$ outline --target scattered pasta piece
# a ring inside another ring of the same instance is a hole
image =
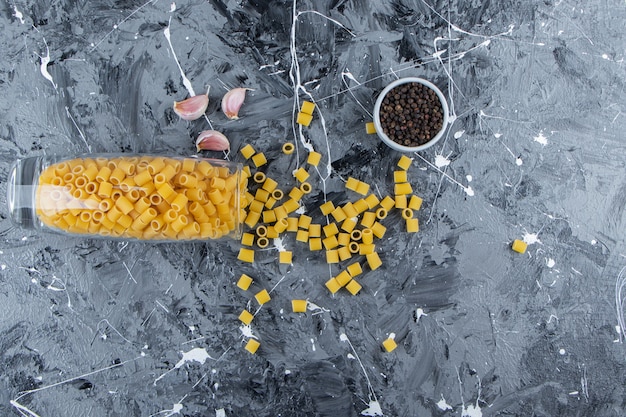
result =
[[[312,188],[311,184],[307,182],[303,182],[300,186],[300,190],[304,193],[302,194],[308,194],[312,192]]]
[[[254,234],[250,233],[243,233],[242,236],[241,241],[242,245],[247,246],[252,246],[254,243]]]
[[[408,208],[407,207],[407,199],[406,195],[402,194],[403,195],[396,195],[395,198],[395,208],[402,209]]]
[[[349,233],[345,233],[343,232],[337,234],[337,241],[340,246],[347,246],[350,244],[351,236]]]
[[[266,178],[261,188],[270,193],[271,193],[277,188],[278,184],[276,181],[270,178]]]
[[[400,170],[398,171],[394,171],[393,176],[394,174],[394,182],[397,183],[405,183],[408,181],[407,178],[407,171],[405,170]]]
[[[335,294],[341,287],[341,286],[337,281],[335,278],[332,278],[326,282],[325,285],[329,291],[333,294]]]
[[[238,257],[237,259],[240,260],[244,262],[253,263],[254,261],[254,250],[251,249],[241,248],[239,252]]]
[[[326,253],[326,260],[328,264],[335,264],[339,262],[339,258],[338,251],[334,249],[330,250],[327,250]]]
[[[303,313],[307,311],[307,300],[293,299],[292,302],[292,311],[295,313]]]
[[[375,252],[375,245],[373,244],[369,244],[361,243],[359,246],[359,255],[366,255],[371,254]]]
[[[301,125],[307,127],[309,126],[314,116],[300,112],[297,115],[297,117],[296,122]]]
[[[264,289],[255,294],[255,297],[257,301],[260,305],[262,305],[270,301],[271,297],[266,289]]]
[[[345,213],[342,208],[343,207],[336,207],[331,213],[332,217],[334,218],[336,222],[341,222],[347,218],[346,214]]]
[[[371,230],[374,235],[375,236],[380,239],[383,237],[386,232],[386,227],[384,226],[380,223],[379,222],[375,222],[373,226],[372,225]]]
[[[361,263],[356,262],[352,264],[351,264],[346,268],[347,272],[352,276],[350,277],[355,277],[361,274],[362,272],[362,268],[360,264]]]
[[[348,272],[349,271],[343,270],[335,277],[335,279],[340,286],[343,287],[349,282],[352,278]]]
[[[364,212],[370,208],[369,205],[366,200],[362,198],[354,202],[353,205],[354,209],[356,210],[357,214],[360,214]]]
[[[252,155],[252,160],[255,165],[257,168],[266,164],[267,162],[267,160],[264,154],[261,152],[262,153],[258,153],[253,156]]]
[[[373,225],[377,218],[375,212],[365,212],[362,217],[361,221],[361,225],[366,228],[370,228]]]
[[[365,195],[369,192],[370,186],[370,184],[360,181],[359,182],[356,189],[354,191],[359,194],[364,195]]]
[[[299,228],[308,230],[312,220],[312,217],[308,216],[309,215],[302,214],[298,219],[298,226]]]
[[[309,233],[308,231],[303,229],[298,229],[296,235],[295,240],[301,242],[305,243],[308,242],[309,238]]]
[[[372,122],[367,122],[366,125],[366,133],[369,134],[375,134],[376,132],[376,128],[374,123]]]
[[[246,159],[250,159],[256,152],[252,145],[250,144],[245,145],[240,151],[242,155]]]
[[[284,264],[291,264],[292,262],[292,252],[290,251],[280,251],[279,254],[279,263]]]
[[[315,110],[315,104],[311,102],[307,101],[303,101],[302,105],[301,106],[300,112],[309,115],[313,115],[313,111]]]
[[[358,213],[351,202],[347,202],[342,208],[346,217],[349,218],[354,218],[358,216]]]
[[[357,295],[363,287],[355,280],[353,279],[349,281],[345,288],[353,295]]]
[[[310,174],[302,167],[299,168],[299,169],[294,172],[294,176],[300,183],[304,182],[309,178]]]
[[[339,245],[337,239],[336,235],[332,235],[322,240],[322,242],[326,250],[330,250],[335,248]]]
[[[323,156],[319,153],[314,151],[311,151],[308,156],[307,159],[307,163],[313,166],[318,166],[321,160],[321,156]]]
[[[344,261],[351,258],[352,257],[352,253],[351,252],[347,246],[344,246],[337,249],[337,251],[339,258],[340,261]]]
[[[409,233],[417,233],[419,230],[419,222],[417,218],[409,218],[411,219],[406,219],[406,231]]]
[[[382,344],[384,348],[387,352],[391,352],[397,348],[397,344],[394,339],[390,338],[388,338],[382,342]]]
[[[323,215],[325,216],[330,214],[335,208],[335,207],[332,201],[327,201],[320,206],[320,209]]]
[[[329,237],[338,234],[338,228],[336,223],[329,223],[329,224],[323,227],[324,237]]]
[[[255,317],[247,310],[243,310],[239,316],[239,320],[246,325],[249,325],[253,319]]]
[[[394,186],[394,194],[397,195],[405,195],[405,199],[407,194],[412,194],[412,191],[413,192],[411,184],[407,182],[403,182],[405,183],[396,183]]]
[[[308,228],[309,232],[309,238],[316,238],[321,237],[321,234],[322,228],[321,224],[310,224]]]
[[[269,244],[269,240],[268,237],[261,237],[257,239],[257,246],[262,249],[266,248]]]
[[[406,208],[402,210],[402,216],[405,220],[413,218],[413,210],[410,209],[410,208]]]
[[[382,261],[381,261],[379,256],[378,253],[374,252],[373,253],[367,254],[366,257],[367,262],[369,266],[372,271],[377,269],[378,268],[382,265]]]
[[[519,253],[525,253],[527,248],[527,244],[523,241],[517,239],[513,241],[512,246],[512,250]]]
[[[253,339],[249,339],[245,347],[245,351],[246,350],[252,354],[255,354],[258,349],[260,345],[260,344],[257,340]]]
[[[346,182],[345,187],[350,190],[352,191],[356,191],[357,188],[360,182],[360,181],[355,178],[351,177],[349,177]]]
[[[388,196],[385,196],[381,202],[379,203],[381,207],[388,211],[390,211],[394,206],[395,208],[395,201],[392,197]],[[370,207],[370,209],[372,208],[374,207]]]
[[[237,282],[237,287],[238,287],[243,290],[246,291],[248,290],[253,281],[253,279],[249,276],[245,274],[242,274]]]
[[[295,147],[293,143],[288,142],[288,143],[283,144],[282,148],[282,152],[287,155],[288,155],[292,154],[295,150]]]
[[[310,237],[308,243],[309,241],[309,249],[312,251],[317,251],[321,250],[323,246],[322,243],[322,239],[318,237],[314,238],[312,238]]]
[[[412,159],[406,156],[407,155],[402,155],[400,159],[397,164],[397,166],[404,170],[408,170],[412,163]]]
[[[423,200],[419,197],[415,195],[412,195],[408,203],[408,208],[409,208],[416,211],[420,210]]]

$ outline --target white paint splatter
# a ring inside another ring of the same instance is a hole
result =
[[[439,407],[437,408],[441,409],[443,411],[451,410],[454,408],[450,405],[449,405],[443,396],[443,393],[441,396],[441,400],[435,404]]]
[[[6,264],[2,264],[1,266],[0,264],[0,269],[3,270],[4,270],[8,267],[7,266]]]
[[[214,417],[226,417],[226,414],[224,409],[222,408],[221,409],[217,409],[215,410],[216,416]]]
[[[394,340],[395,340],[396,334],[392,332],[392,333],[389,334],[388,338]]]
[[[187,352],[182,352],[183,357],[175,366],[175,368],[179,368],[183,366],[186,362],[198,362],[203,365],[207,359],[214,359],[207,353],[206,349],[202,348],[195,348]]]
[[[368,416],[382,416],[384,415],[382,411],[381,407],[378,401],[372,400],[371,399],[368,405],[369,405],[369,407],[361,412],[361,415]]]
[[[422,308],[417,308],[416,313],[416,323],[419,322],[420,318],[427,315]]]
[[[544,135],[542,130],[537,136],[533,138],[535,142],[537,142],[542,145],[545,146],[548,144],[548,141],[546,137]]]
[[[46,43],[46,55],[40,57],[41,62],[40,65],[40,71],[44,78],[51,82],[51,83],[56,91],[57,87],[51,75],[48,71],[47,67],[51,59],[49,49]],[[44,38],[44,43],[46,42]]]
[[[170,28],[171,18],[169,23],[168,21],[168,26],[164,30],[164,35],[166,38],[176,63],[179,69],[179,71],[183,80],[183,84],[186,88],[191,96],[196,96],[195,92],[189,80],[186,76],[184,72],[176,55],[175,51],[171,42]]]
[[[461,417],[482,417],[482,412],[481,408],[477,405],[474,405],[470,404],[467,408],[463,407]]]
[[[566,350],[562,348],[559,350],[559,354],[561,355],[565,355],[566,354]]]
[[[348,359],[356,359],[355,356],[350,353],[348,353],[347,356]]]
[[[449,165],[451,161],[449,159],[442,155],[436,155],[435,161],[435,165],[437,168],[441,168]]]
[[[550,258],[548,258],[546,262],[546,263],[549,268],[553,268],[554,267],[556,263],[554,259]]]
[[[290,371],[292,370],[286,369],[284,373],[286,374],[284,375],[289,375],[293,372]]]
[[[349,340],[346,334],[344,333],[343,332],[340,336],[340,340],[343,342],[348,342]]]
[[[474,196],[475,194],[473,190],[470,186],[466,186],[468,187],[464,187],[464,190],[468,196]]]
[[[243,325],[239,328],[244,337],[258,339],[253,333],[250,325]]]
[[[467,175],[466,178],[468,182],[471,182],[473,180],[473,176],[471,175]]]
[[[312,344],[312,351],[315,352],[316,350],[315,341],[312,337],[310,340]]]
[[[518,157],[517,159],[516,157],[516,164],[517,166],[521,166],[523,164],[523,160],[522,159]]]
[[[170,6],[170,13],[174,13],[172,12],[176,11],[177,7],[175,2],[172,2]]]
[[[282,238],[274,238],[273,241],[273,243],[276,249],[281,252],[286,250],[285,246],[284,246]]]
[[[538,234],[534,233],[525,233],[524,238],[523,236],[523,241],[527,244],[541,243],[541,242],[538,237]]]
[[[597,243],[598,242],[594,239],[590,241],[591,245],[596,245]]]
[[[25,23],[23,18],[23,14],[18,10],[17,6],[14,5],[14,12],[13,16],[20,20],[20,23],[23,24]]]
[[[330,312],[330,310],[326,308],[324,308],[308,300],[307,301],[307,308],[308,310],[313,312],[317,311],[322,312]]]
[[[462,137],[465,132],[465,130],[462,130],[455,132],[454,137],[456,139],[458,139]]]
[[[502,133],[494,133],[494,137],[497,138],[498,138],[502,137]]]
[[[167,417],[170,417],[177,414],[180,414],[180,410],[181,412],[183,408],[183,405],[179,403],[175,404],[174,404],[172,409],[170,410],[166,410],[159,412],[162,413],[166,412],[168,413],[163,416]]]

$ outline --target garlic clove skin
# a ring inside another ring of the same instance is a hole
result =
[[[201,94],[189,98],[182,101],[175,101],[173,107],[176,114],[183,119],[191,121],[199,118],[205,113],[208,106],[209,101],[208,94]]]
[[[200,133],[196,141],[196,146],[198,152],[202,150],[221,151],[228,151],[230,148],[230,144],[228,138],[223,134],[217,131],[213,130],[205,130]]]
[[[221,107],[226,117],[232,120],[238,119],[238,114],[241,107],[245,99],[246,90],[252,90],[248,88],[235,88],[230,90],[226,93],[222,99],[221,103]]]

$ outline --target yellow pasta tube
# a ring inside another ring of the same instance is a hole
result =
[[[358,213],[351,202],[347,202],[342,208],[344,213],[347,218],[353,218],[358,216]]]
[[[213,176],[215,172],[215,170],[213,166],[207,161],[204,161],[204,160],[199,162],[196,167],[196,171],[198,172],[204,177],[208,178]]]
[[[347,246],[342,246],[337,250],[338,256],[340,261],[344,261],[351,258],[352,256],[352,254]]]
[[[274,224],[274,230],[275,228],[276,232],[280,233],[284,232],[287,228],[288,226],[288,222],[286,218],[283,218],[279,220]]]
[[[298,223],[299,219],[294,217],[287,217],[286,219],[288,224],[287,231],[290,232],[297,232],[298,230]]]
[[[350,242],[350,234],[348,233],[342,233],[344,232],[337,234],[337,241],[340,246],[348,246]]]
[[[282,206],[286,210],[288,214],[289,213],[296,211],[300,206],[300,205],[297,200],[291,199],[285,202]],[[274,209],[278,211],[278,208]]]
[[[323,239],[322,242],[326,250],[328,250],[336,248],[339,244],[336,236],[334,235]]]
[[[307,194],[311,193],[312,189],[312,186],[307,182],[303,182],[299,187],[303,194]]]
[[[362,239],[362,231],[357,229],[354,229],[350,234],[350,236],[351,240],[356,241],[358,241]]]
[[[376,252],[375,251],[375,245],[373,244],[367,244],[361,243],[359,246],[359,255],[365,255]]]
[[[170,205],[175,210],[181,212],[187,204],[189,200],[188,199],[186,195],[182,193],[179,193],[173,200]]]
[[[214,189],[220,190],[224,190],[226,189],[225,185],[226,185],[225,179],[217,177],[213,177],[212,179],[211,177],[210,187]]]
[[[109,181],[114,185],[118,185],[124,180],[126,176],[123,170],[118,167],[114,169],[109,177]]]
[[[355,178],[351,177],[349,177],[346,182],[345,187],[350,190],[352,191],[356,191],[356,190],[360,181]]]
[[[368,228],[361,230],[361,239],[364,244],[372,244],[373,240],[374,234],[372,230]]]
[[[381,261],[379,256],[378,253],[374,252],[367,255],[366,254],[366,259],[369,266],[372,271],[377,269],[378,268],[382,265],[382,261]]]
[[[365,199],[369,209],[372,209],[377,206],[380,202],[379,198],[374,194],[369,194]]]
[[[124,214],[117,219],[117,224],[121,225],[124,229],[129,229],[133,221],[132,217],[126,214]]]
[[[318,251],[322,249],[322,239],[320,238],[309,238],[309,249],[312,251]]]
[[[210,201],[214,204],[220,204],[225,200],[224,197],[221,192],[217,189],[213,189],[208,193],[208,197]]]
[[[321,160],[321,156],[323,156],[319,153],[314,151],[311,151],[308,156],[307,159],[307,163],[313,166],[318,166]]]
[[[117,164],[118,168],[122,170],[126,175],[130,176],[134,175],[135,171],[135,164],[130,161],[129,160],[124,158],[125,159],[119,159]]]
[[[260,248],[266,248],[269,244],[269,239],[265,237],[259,237],[257,240],[257,246]]]
[[[253,263],[254,261],[254,250],[245,248],[240,248],[239,253],[237,259],[240,260],[244,262]]]
[[[255,194],[255,199],[264,203],[269,199],[270,195],[270,193],[265,190],[261,188],[258,188]]]
[[[407,208],[407,199],[406,195],[402,194],[403,195],[396,195],[395,198],[395,207],[399,209],[402,209]]]
[[[287,155],[288,155],[292,154],[295,150],[295,145],[294,147],[293,143],[288,142],[288,143],[283,144],[282,148],[282,152]]]
[[[253,156],[252,155],[252,160],[255,165],[257,168],[267,163],[267,160],[264,154],[261,152],[262,153],[258,153]]]
[[[304,242],[304,243],[308,242],[309,237],[309,233],[308,231],[303,229],[298,229],[296,235],[295,240],[297,241]]]
[[[353,206],[357,213],[360,214],[364,212],[370,208],[366,200],[362,198],[358,200],[353,203]]]
[[[271,178],[266,178],[263,183],[261,188],[265,190],[270,193],[271,193],[277,188],[278,184],[276,181]]]
[[[394,174],[394,182],[397,183],[405,183],[408,181],[407,176],[407,171],[405,170],[400,170],[398,171],[394,171],[393,176]]]
[[[332,201],[327,201],[320,206],[320,209],[323,215],[329,215],[335,208],[335,207]]]
[[[369,192],[370,186],[369,184],[362,181],[359,181],[359,182],[355,190],[354,191],[359,194],[364,195],[365,195]]]
[[[329,237],[338,234],[338,228],[336,223],[329,223],[329,224],[323,227],[324,236],[327,237]]]
[[[157,192],[164,200],[169,201],[169,200],[173,195],[175,198],[175,192],[171,185],[168,183],[164,183],[159,187],[157,188]]]
[[[115,206],[125,215],[129,213],[134,207],[131,201],[129,201],[125,196],[121,196],[115,200]]]
[[[296,187],[295,187],[290,191],[289,196],[290,198],[294,200],[300,200],[304,194],[304,193],[300,188]]]
[[[307,229],[308,231],[309,225],[310,225],[312,221],[312,217],[303,214],[299,216],[298,223],[298,227],[302,229]]]
[[[380,223],[379,222],[375,222],[373,226],[371,228],[373,234],[379,239],[383,237],[386,231],[386,227],[384,226]]]
[[[326,262],[329,264],[335,264],[339,262],[339,258],[338,251],[334,249],[330,250],[326,250]]]
[[[403,208],[402,215],[403,219],[411,219],[413,216],[413,210],[412,210],[409,208],[405,208],[404,210]]]
[[[360,245],[356,242],[350,242],[348,246],[349,249],[352,254],[358,254],[360,249]]]
[[[265,210],[262,212],[263,222],[266,223],[272,223],[276,221],[276,215],[274,211],[275,210]]]
[[[341,222],[347,218],[346,214],[345,213],[342,208],[343,207],[336,207],[331,213],[336,222]]]
[[[187,226],[189,222],[187,216],[180,214],[182,215],[178,215],[176,219],[170,223],[172,229],[176,231],[176,232],[180,232],[183,228]]]
[[[249,211],[260,213],[263,211],[265,206],[263,202],[258,200],[253,200],[250,204],[248,208]]]
[[[388,211],[383,208],[379,208],[376,212],[376,218],[380,220],[384,219],[387,217]]]
[[[248,144],[247,145],[243,147],[240,151],[240,152],[245,159],[250,159],[256,152],[252,145]]]
[[[397,165],[398,166],[402,169],[404,170],[408,170],[412,163],[412,159],[406,156],[407,155],[402,155],[402,156],[398,162]]]
[[[394,194],[397,195],[405,195],[410,194],[413,192],[411,184],[407,182],[403,183],[396,183],[394,186]]]
[[[133,180],[135,184],[141,186],[151,181],[152,181],[152,177],[149,171],[145,170],[138,174],[133,177]]]
[[[413,210],[420,210],[423,200],[419,197],[415,195],[412,195],[408,203],[408,208],[409,208]]]
[[[248,227],[252,228],[259,222],[261,215],[260,213],[256,212],[248,212],[248,213],[244,221],[244,222]]]
[[[299,168],[299,169],[294,172],[294,176],[300,183],[304,182],[309,178],[310,174],[302,167]]]
[[[344,220],[341,226],[341,229],[348,233],[352,232],[355,227],[356,227],[357,223],[353,218],[348,218]]]
[[[321,235],[322,229],[321,224],[310,224],[308,228],[309,232],[309,236],[310,238],[321,237]]]
[[[417,218],[410,218],[406,219],[406,231],[409,233],[415,233],[419,231],[419,222]]]
[[[385,196],[381,202],[380,200],[380,206],[384,208],[384,209],[388,211],[395,207],[395,201],[392,197],[388,196]],[[370,209],[372,208],[374,207],[370,207]]]
[[[166,181],[170,181],[176,175],[177,171],[177,170],[175,166],[170,164],[166,164],[166,166],[158,173],[164,176],[165,180]]]

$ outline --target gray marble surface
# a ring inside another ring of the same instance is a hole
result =
[[[355,297],[343,291],[331,296],[323,283],[340,270],[288,234],[257,255],[253,265],[237,261],[239,241],[156,244],[58,236],[14,227],[4,204],[0,212],[0,414],[30,416],[562,416],[620,416],[626,414],[623,305],[626,258],[626,162],[625,39],[626,5],[623,0],[501,1],[344,0],[310,1],[10,1],[0,4],[0,70],[0,190],[4,196],[8,169],[17,158],[47,154],[73,155],[88,152],[195,154],[195,136],[211,126],[231,139],[230,160],[243,161],[238,149],[249,142],[266,154],[270,163],[261,169],[287,189],[295,184],[291,171],[304,164],[309,145],[322,154],[322,162],[310,179],[315,191],[303,199],[303,210],[320,223],[326,221],[317,208],[325,199],[340,203],[356,199],[343,185],[349,176],[368,182],[381,197],[393,191],[393,170],[400,155],[364,132],[378,94],[387,83],[401,76],[419,76],[435,82],[447,96],[452,115],[445,139],[430,150],[414,155],[408,178],[423,200],[419,234],[406,234],[397,212],[385,219],[387,234],[376,243],[384,266],[361,275],[362,291]],[[208,117],[190,123],[177,118],[171,104],[190,95],[190,86],[198,94],[210,87]],[[223,93],[234,87],[251,87],[237,121],[226,120],[218,105]],[[252,294],[263,287],[271,290],[272,300],[260,309],[249,329],[236,319],[243,308],[257,309]],[[293,120],[302,100],[315,101],[317,108],[311,127],[301,129]],[[312,303],[307,314],[292,314],[290,300],[304,297]],[[252,291],[240,291],[234,284],[243,272],[256,278]],[[292,265],[278,265],[280,247],[295,251]],[[242,349],[251,334],[262,343],[255,356]],[[514,238],[529,242],[527,254],[514,253],[509,247]],[[399,348],[384,353],[381,342],[393,333]],[[287,141],[295,142],[298,152],[287,158],[279,149]],[[224,158],[222,153],[203,152],[204,156]]]

